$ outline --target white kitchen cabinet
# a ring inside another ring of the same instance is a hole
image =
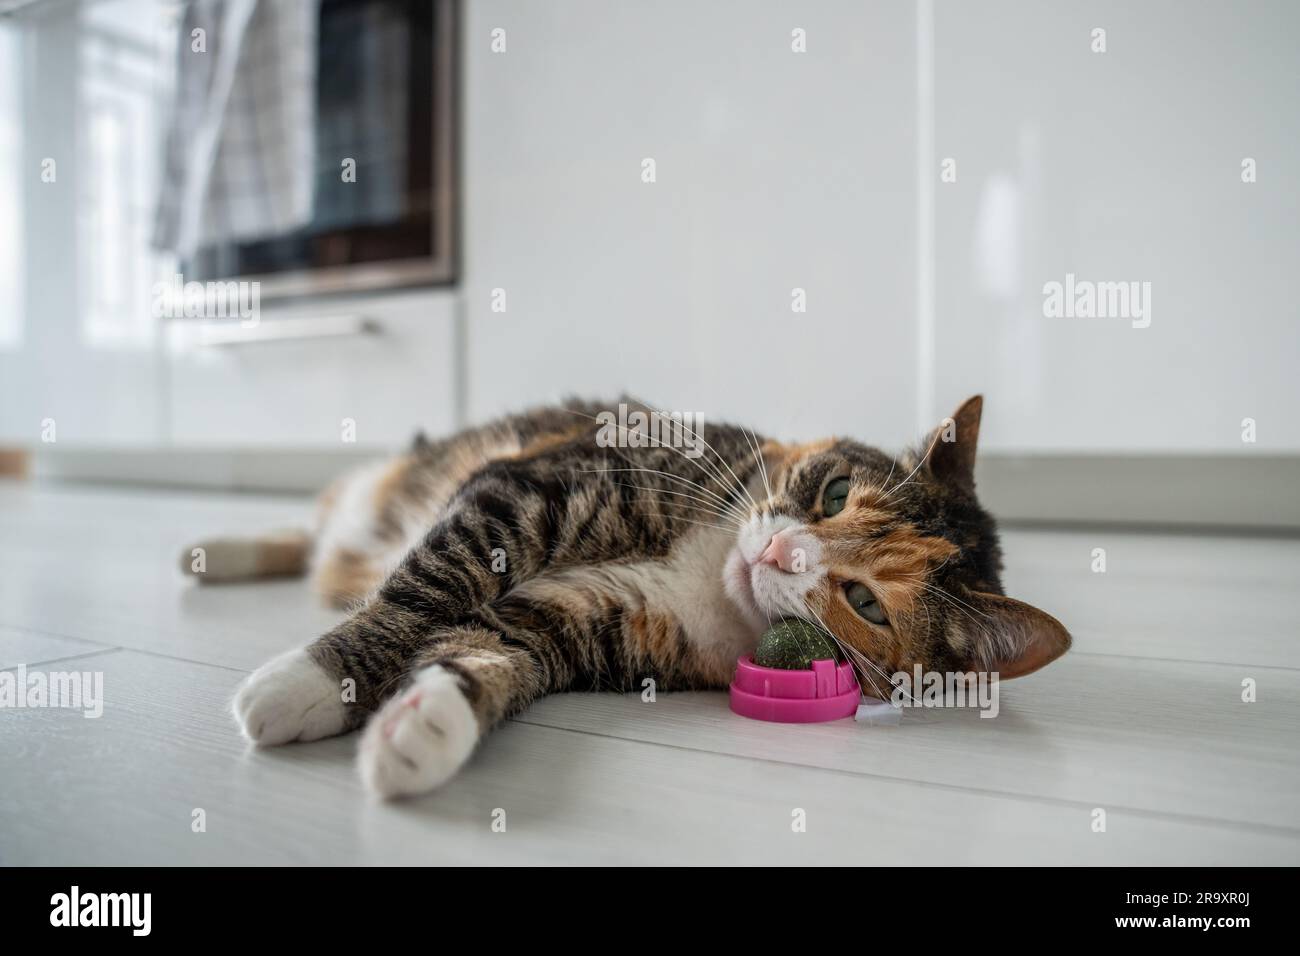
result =
[[[970,391],[986,391],[985,451],[1274,454],[1300,451],[1295,361],[1300,352],[1300,311],[1291,284],[1300,254],[1300,109],[1300,77],[1295,52],[1300,6],[1284,0],[1253,0],[1249,3],[1121,2],[1050,4],[1027,0],[974,3],[940,0],[934,7],[934,148],[925,162],[932,176],[935,205],[935,405],[943,408]],[[1150,283],[1149,325],[1125,316],[1045,317],[1043,286],[1073,274],[1077,281]],[[1257,442],[1242,442],[1244,418],[1257,422]],[[941,179],[945,159],[955,163],[956,182]],[[1256,181],[1243,182],[1244,161],[1254,160]]]
[[[581,0],[558,5],[496,2],[466,4],[465,156],[469,410],[473,418],[574,392],[604,396],[626,389],[666,410],[699,412],[708,421],[737,420],[788,438],[840,432],[894,445],[917,438],[915,325],[915,7],[910,1],[792,5],[770,2],[673,0],[646,6]],[[493,54],[489,37],[504,29],[509,52]],[[654,162],[654,182],[643,180],[647,159]],[[795,311],[796,290],[802,290],[806,310]]]
[[[263,306],[260,331],[282,321],[303,318],[313,321],[334,316],[361,316],[378,326],[373,334],[312,337],[217,346],[199,345],[200,327],[185,320],[170,322],[165,411],[170,441],[178,445],[303,447],[313,449],[404,446],[419,427],[434,436],[454,430],[457,412],[456,301],[454,292],[428,290],[346,301],[332,300],[283,308]]]

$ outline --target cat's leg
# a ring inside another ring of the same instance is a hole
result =
[[[442,502],[424,500],[412,501],[409,489],[420,475],[416,456],[409,454],[361,467],[336,480],[321,496],[315,545],[310,566],[311,585],[329,606],[341,609],[352,608],[379,588],[409,547],[410,526],[428,528]]]
[[[459,624],[472,623],[477,612],[544,568],[578,557],[579,546],[558,540],[545,496],[524,491],[510,477],[509,466],[502,466],[497,473],[467,485],[456,508],[405,556],[398,567],[362,607],[307,648],[279,657],[252,674],[235,699],[235,714],[248,738],[265,745],[313,739],[354,729],[402,687],[438,634]]]
[[[552,676],[543,660],[510,635],[484,627],[465,625],[437,634],[431,646],[417,657],[409,683],[371,718],[364,732],[358,756],[360,775],[371,790],[388,797],[430,791],[447,781],[465,762],[484,733],[509,715],[517,712],[552,688]]]
[[[266,747],[296,741],[309,741],[339,734],[349,728],[345,685],[309,655],[308,650],[299,648],[273,659],[256,670],[237,690],[232,706],[236,718],[248,739]]]

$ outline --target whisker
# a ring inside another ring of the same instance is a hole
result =
[[[689,492],[675,492],[668,488],[657,488],[653,485],[640,485],[629,483],[625,481],[615,481],[615,485],[621,488],[633,488],[652,494],[669,494],[676,498],[686,498],[698,503],[719,517],[735,520],[737,526],[743,523],[736,515],[722,509],[714,503]]]
[[[688,478],[658,469],[646,467],[630,467],[626,468],[578,469],[578,473],[599,473],[645,472],[688,484],[708,494],[714,498],[721,504],[732,503],[725,497]]]
[[[709,514],[727,522],[738,529],[743,526],[742,522],[733,516],[711,507],[684,504],[680,507]],[[707,505],[707,502],[685,493],[675,492],[664,489],[659,489],[651,487],[625,483],[615,483],[621,487],[628,487],[655,494],[677,495]]]
[[[861,677],[866,679],[881,700],[888,700],[890,696],[883,693],[868,670],[864,669],[863,665],[875,670],[885,681],[887,685],[893,687],[893,681],[882,669],[857,649],[839,638],[809,604],[806,600],[800,600],[805,609],[846,654],[855,665],[855,671],[859,672]]]
[[[718,512],[702,507],[691,505],[680,505],[684,509],[699,513],[713,516],[724,522],[729,526],[735,530],[739,530],[742,526],[733,519]],[[670,519],[674,519],[678,516],[669,514]]]
[[[925,453],[920,459],[916,466],[906,478],[893,488],[886,492],[884,496],[879,500],[883,502],[902,487],[907,484],[925,463],[942,434],[942,430],[936,430],[935,435]]]
[[[897,465],[897,456],[894,456],[891,460],[891,467],[883,484],[887,488]]]
[[[735,515],[739,519],[746,520],[749,516],[735,501],[726,499],[701,485],[686,478],[656,469],[640,467],[631,468],[581,469],[578,473],[594,473],[598,474],[632,472],[644,472],[689,485],[707,494],[721,507]]]
[[[682,450],[656,439],[649,447],[665,448],[694,465],[724,488],[728,488],[731,484],[713,462],[705,454],[693,459]],[[734,480],[734,490],[738,491],[746,497],[754,509],[758,511],[758,506],[740,480],[731,469],[729,465],[710,443],[683,422],[672,423],[697,438],[727,468]],[[563,409],[570,413],[605,425],[597,417],[572,409]],[[622,432],[627,433],[632,431],[625,426],[617,425]],[[651,414],[658,415],[659,413],[651,410]],[[646,438],[645,433],[637,432]],[[710,470],[705,470],[705,464]]]
[[[839,639],[809,605],[804,601],[804,605],[833,639],[849,654],[859,661],[877,672],[893,690],[902,690],[894,681],[881,667],[856,648]],[[916,700],[908,691],[902,691],[915,704]],[[872,680],[873,689],[880,690]],[[880,699],[885,700],[890,699],[883,695]]]
[[[766,494],[767,502],[771,501],[773,495],[767,472],[765,463],[762,457],[756,435],[742,427],[741,430],[753,453]]]
[[[983,631],[985,625],[973,615],[978,614],[984,617],[989,617],[973,608],[939,588],[923,585],[927,589],[943,600],[953,605],[958,612],[966,617],[979,631]]]
[[[755,510],[759,509],[758,504],[749,493],[744,483],[739,478],[726,460],[705,438],[683,423],[681,423],[680,427],[704,444],[727,469],[736,484],[737,488],[743,492]]]
[[[992,616],[963,601],[941,587],[928,582],[923,582],[923,586],[930,590],[951,601],[953,601],[977,615],[987,620],[993,620]]]
[[[729,527],[700,521],[696,521],[678,516],[674,516],[671,520],[680,521],[690,524],[694,524],[726,532],[730,534],[734,534],[736,530],[734,527]]]

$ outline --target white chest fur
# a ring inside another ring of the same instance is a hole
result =
[[[614,603],[630,612],[642,612],[676,621],[705,669],[724,675],[733,671],[737,656],[754,648],[760,631],[739,611],[724,591],[723,569],[736,537],[731,532],[700,528],[682,537],[666,558],[619,564],[593,565],[545,574],[516,589],[512,596],[550,600],[585,600]]]

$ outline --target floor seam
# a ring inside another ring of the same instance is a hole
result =
[[[1136,660],[1186,664],[1210,665],[1224,667],[1250,668],[1257,670],[1277,670],[1294,672],[1300,671],[1300,667],[1287,665],[1276,665],[1229,661],[1212,661],[1140,655],[1120,654],[1112,652],[1085,651],[1077,650],[1069,651],[1069,656],[1105,657],[1126,660]]]
[[[1172,663],[1246,668],[1295,672],[1300,672],[1300,666],[1277,664],[1266,664],[1238,661],[1206,660],[1145,655],[1123,654],[1112,652],[1079,650],[1075,648],[1069,652],[1070,657],[1084,656]],[[102,648],[115,647],[182,661],[250,673],[250,669],[242,668],[168,654],[148,649],[106,644],[94,638],[88,638],[24,625],[0,622],[0,627],[35,635],[76,641],[96,645]]]
[[[90,651],[30,662],[24,662],[4,667],[0,667],[0,671],[13,671],[19,668],[28,668],[41,667],[46,665],[102,655],[110,655],[124,650],[124,648],[103,646]]]
[[[87,654],[105,650],[122,650],[157,657],[244,673],[251,673],[251,669],[238,667],[174,655],[158,651],[121,645],[111,645],[92,639],[77,637],[65,633],[43,630],[21,625],[16,625],[0,622],[0,627],[39,636],[68,640],[95,645],[97,651],[86,651]]]
[[[105,647],[116,647],[119,645],[107,644],[102,641],[32,627],[28,625],[14,624],[6,622],[0,622],[0,628],[39,637],[46,637],[73,641]]]
[[[626,742],[640,743],[676,750],[772,764],[858,778],[863,778],[949,791],[1079,808],[1090,810],[1102,804],[1095,802],[950,784],[882,774],[806,764],[772,758],[733,753],[567,727],[514,717],[510,722]],[[1107,810],[1159,819],[1241,829],[1300,838],[1300,826],[1292,827],[1276,824],[1258,823],[1170,811],[1159,811],[1113,803],[1103,806]]]
[[[242,674],[252,673],[252,669],[204,661],[156,651],[122,646],[121,650],[152,657],[220,669]]]

